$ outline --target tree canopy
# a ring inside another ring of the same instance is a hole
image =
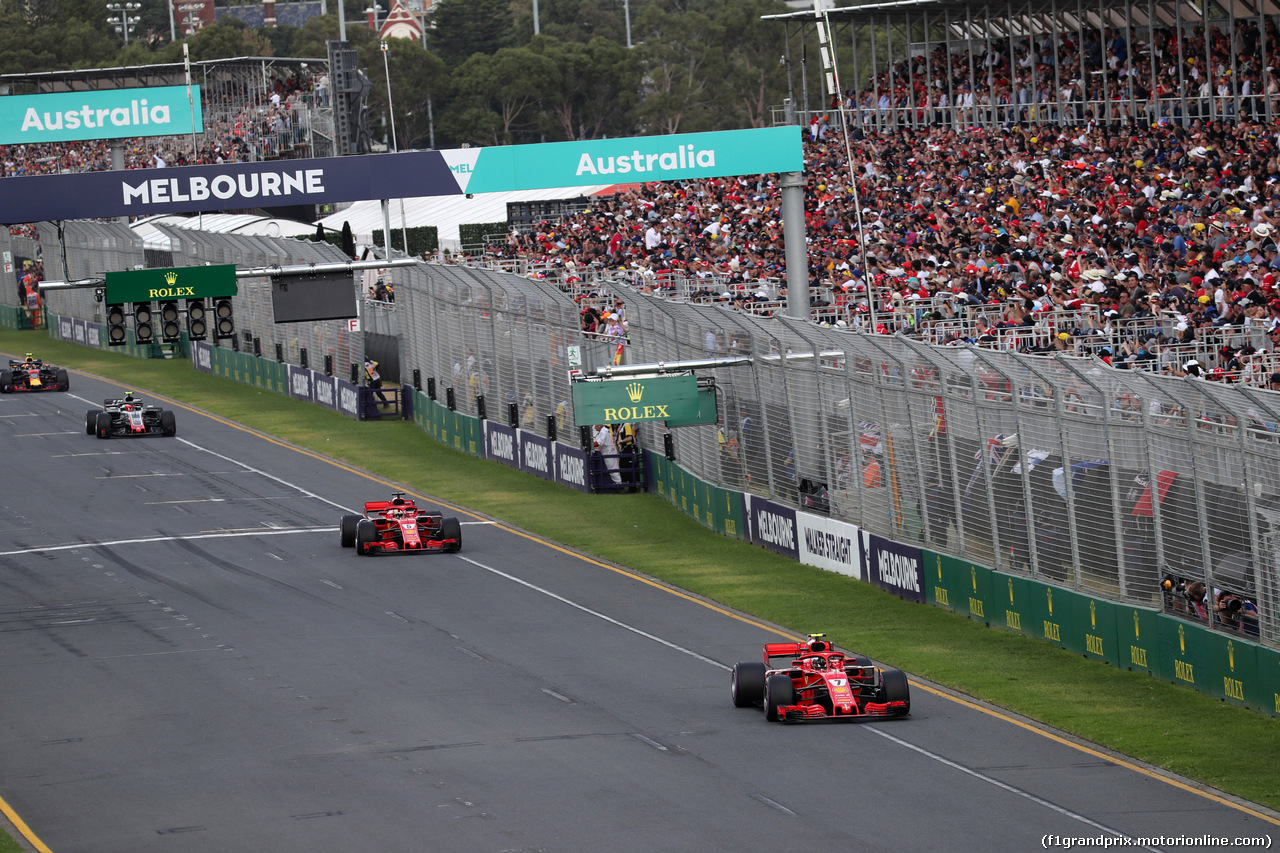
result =
[[[769,121],[769,108],[785,98],[785,72],[778,59],[785,49],[783,26],[759,17],[787,10],[780,0],[539,0],[538,35],[534,35],[532,0],[439,0],[429,18],[426,44],[393,38],[387,57],[399,147],[451,147],[466,143],[487,145],[762,126]],[[167,0],[142,0],[127,49],[109,18],[105,0],[28,0],[24,3],[0,3],[0,73],[71,70],[179,61],[182,41],[171,41]],[[323,57],[340,30],[335,2],[328,13],[301,26],[254,29],[229,15],[186,39],[193,59],[204,60],[242,56]],[[347,38],[373,84],[368,103],[374,118],[387,112],[386,74],[376,34],[365,25],[364,4],[344,1]],[[633,48],[627,48],[628,22]]]

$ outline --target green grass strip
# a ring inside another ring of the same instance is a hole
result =
[[[566,489],[495,463],[470,457],[439,444],[410,422],[359,422],[315,406],[195,371],[186,361],[140,360],[49,340],[43,332],[0,332],[0,350],[15,353],[33,352],[47,360],[192,405],[436,497],[494,517],[800,633],[822,631],[840,645],[991,704],[1021,714],[1078,737],[1265,806],[1280,808],[1280,721],[1149,676],[1115,669],[1045,643],[992,629],[942,609],[908,603],[864,583],[804,565],[711,532],[656,495],[589,495]],[[352,504],[378,495],[373,487],[368,494],[332,496]],[[179,416],[180,435],[197,442],[200,436]]]

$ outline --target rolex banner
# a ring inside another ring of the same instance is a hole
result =
[[[107,272],[105,277],[106,303],[149,302],[156,300],[227,297],[238,295],[235,264],[205,266],[157,268],[153,269]]]
[[[697,418],[699,411],[697,377],[691,375],[580,381],[572,383],[572,390],[575,424],[580,426],[674,420],[691,421]]]

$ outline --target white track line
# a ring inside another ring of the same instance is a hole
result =
[[[154,537],[78,543],[63,545],[46,546],[0,552],[0,556],[10,556],[82,549],[162,542],[182,541],[307,533],[331,533],[336,529],[332,526],[286,529],[276,529],[262,528],[261,530],[207,533],[159,537]]]
[[[222,460],[238,466],[250,472],[297,491],[306,496],[336,508],[345,513],[352,513],[356,511],[323,497],[302,487],[258,469],[232,458],[213,451],[179,437],[176,440],[187,445],[192,448],[212,455]]]

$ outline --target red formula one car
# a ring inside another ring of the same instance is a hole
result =
[[[364,516],[349,514],[341,518],[340,533],[342,547],[355,547],[357,555],[372,555],[378,553],[430,552],[456,552],[461,550],[462,542],[460,523],[456,517],[443,517],[441,513],[417,508],[412,499],[406,499],[402,493],[394,493],[391,501],[373,501],[364,503]]]
[[[823,719],[901,717],[910,713],[909,684],[902,670],[880,668],[863,656],[845,657],[818,633],[805,642],[768,643],[763,646],[764,662],[746,662],[735,664],[732,674],[732,696],[735,707],[763,706],[767,720],[791,722]]]
[[[8,393],[18,391],[69,391],[69,377],[66,369],[53,365],[46,364],[28,352],[24,359],[8,359],[8,369],[0,370],[0,393]]]

